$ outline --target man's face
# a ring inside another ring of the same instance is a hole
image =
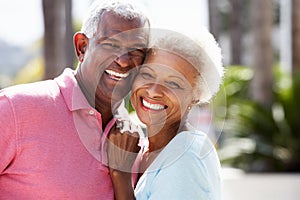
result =
[[[79,73],[81,83],[84,87],[89,97],[95,98],[95,101],[99,101],[105,105],[109,105],[124,98],[128,93],[137,71],[136,67],[142,64],[145,56],[145,53],[148,40],[148,31],[144,29],[145,23],[139,19],[126,20],[118,16],[111,12],[104,12],[101,17],[96,35],[89,39],[85,50],[83,47],[84,52],[79,59],[81,62]]]

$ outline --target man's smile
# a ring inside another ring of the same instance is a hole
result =
[[[111,70],[107,69],[106,71],[105,69],[105,73],[109,75],[109,79],[110,78],[114,80],[119,81],[122,79],[126,79],[124,78],[128,77],[129,73],[128,72],[126,73],[121,73]]]

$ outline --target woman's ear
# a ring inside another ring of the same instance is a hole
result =
[[[193,106],[198,104],[200,101],[199,99],[193,99],[191,103],[192,106],[193,104]]]
[[[193,100],[192,101],[189,105],[187,109],[188,109],[189,112],[193,106],[197,105],[200,101],[201,100],[195,99]]]
[[[85,34],[78,32],[76,33],[75,34],[73,39],[74,41],[74,45],[75,51],[79,61],[82,62],[84,60],[84,56],[88,45],[89,40],[88,39],[85,35]]]

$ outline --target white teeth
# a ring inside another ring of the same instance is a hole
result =
[[[120,73],[110,70],[106,70],[104,71],[110,75],[114,76],[118,78],[125,78],[130,74],[128,73],[123,73],[125,74]]]
[[[157,104],[152,104],[148,102],[143,99],[142,102],[143,106],[145,106],[145,107],[150,109],[153,110],[163,110],[165,107],[163,105]]]

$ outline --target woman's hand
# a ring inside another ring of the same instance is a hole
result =
[[[108,137],[108,144],[107,148],[108,156],[108,162],[109,168],[124,172],[128,172],[131,173],[131,169],[138,153],[140,149],[138,145],[139,141],[139,131],[141,131],[141,128],[133,124],[127,120],[122,120],[118,119],[115,126],[110,130]]]

